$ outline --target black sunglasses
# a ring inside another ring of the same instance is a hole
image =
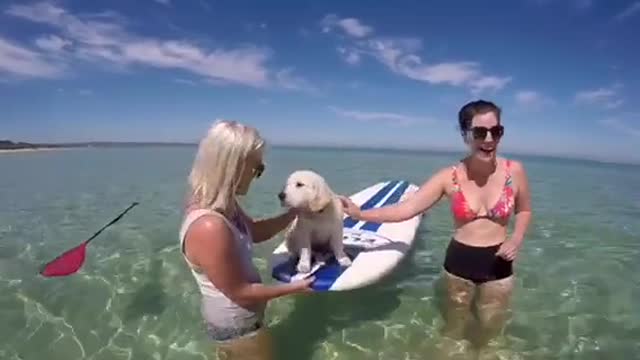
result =
[[[265,165],[263,164],[259,164],[253,169],[254,173],[254,176],[257,178],[259,178],[265,170]]]
[[[497,125],[490,128],[484,127],[472,127],[470,130],[472,133],[474,139],[479,140],[485,140],[487,133],[491,133],[493,139],[498,139],[502,137],[504,133],[504,127],[501,125]]]

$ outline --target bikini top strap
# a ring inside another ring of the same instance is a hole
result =
[[[507,158],[506,163],[505,180],[505,184],[507,185],[511,185],[512,181],[511,164],[511,160]]]
[[[458,164],[452,166],[452,180],[454,188],[457,192],[460,188],[460,186],[458,182],[457,169]]]

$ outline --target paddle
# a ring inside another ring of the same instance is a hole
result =
[[[134,202],[126,209],[110,222],[104,226],[81,244],[65,252],[43,266],[40,271],[40,274],[46,277],[54,277],[71,275],[79,270],[85,261],[86,249],[88,244],[104,230],[118,221],[130,210],[140,203]]]

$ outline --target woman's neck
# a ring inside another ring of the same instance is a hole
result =
[[[467,160],[468,177],[473,178],[485,178],[489,176],[496,171],[497,167],[497,160],[495,159],[490,162],[483,162],[475,160],[471,158]]]

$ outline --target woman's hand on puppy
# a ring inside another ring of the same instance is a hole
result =
[[[354,203],[349,197],[343,196],[339,196],[341,202],[343,207],[343,211],[349,216],[357,219],[359,218],[361,214],[361,210],[359,206]]]
[[[292,219],[298,216],[301,211],[299,209],[292,207],[288,207],[286,211],[286,214],[292,218]]]

